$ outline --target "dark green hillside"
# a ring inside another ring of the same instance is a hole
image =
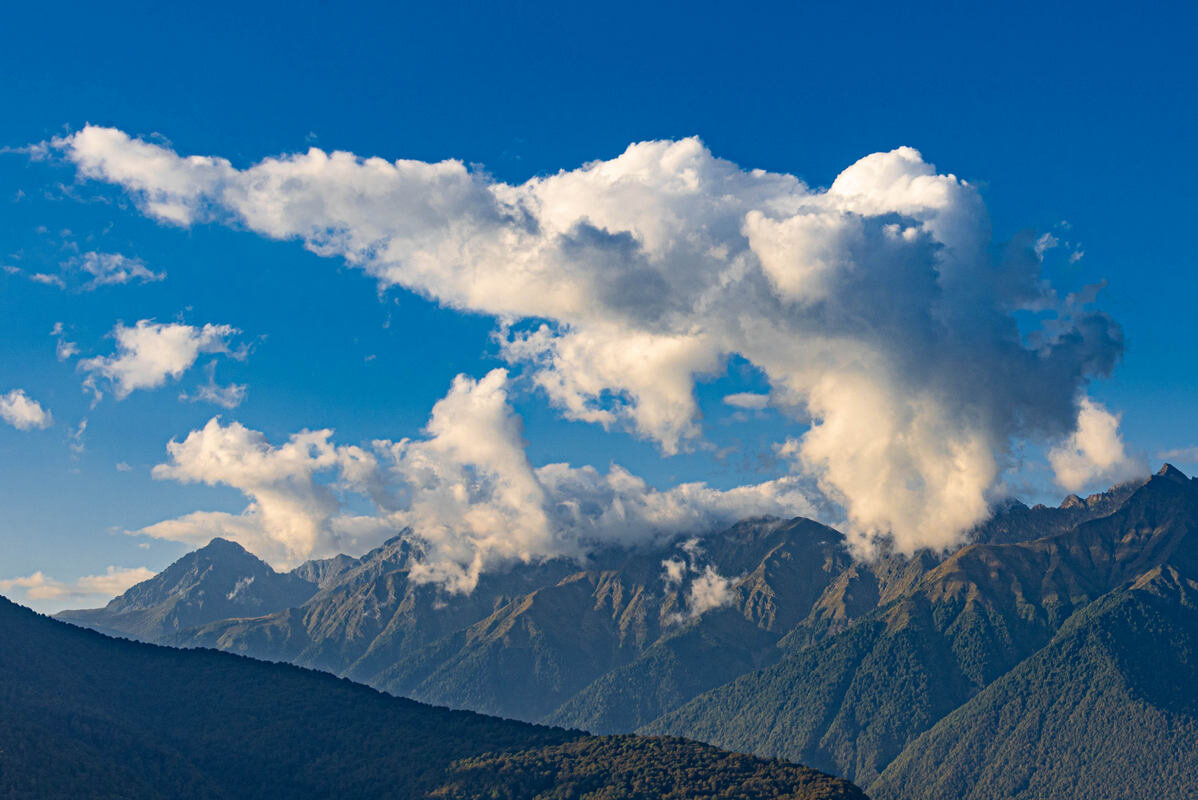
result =
[[[434,795],[451,799],[502,798],[513,800],[614,800],[618,798],[641,800],[751,800],[755,798],[821,800],[866,799],[856,788],[809,769],[804,777],[795,773],[793,765],[718,751],[700,743],[680,739],[615,736],[586,738],[536,750],[464,760],[454,766],[447,786]]]
[[[329,675],[207,650],[182,651],[111,638],[41,616],[0,598],[0,797],[76,798],[391,797],[488,798],[492,797],[615,798],[649,797],[864,798],[853,785],[799,766],[727,754],[692,742],[629,737],[613,740],[432,707],[386,695]]]
[[[1198,796],[1198,584],[1167,568],[1156,570],[1128,590],[1115,592],[1075,615],[1050,644],[914,741],[885,771],[869,791],[876,800],[918,797],[933,800],[1027,800],[1074,797],[1090,800],[1149,800]]]
[[[546,719],[545,723],[579,727],[594,733],[618,733],[634,730],[702,693],[775,660],[780,654],[774,636],[749,622],[734,608],[712,610],[700,620],[660,640],[634,662],[605,674],[573,697]]]

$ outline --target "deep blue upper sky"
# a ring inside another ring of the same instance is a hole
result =
[[[167,141],[178,154],[221,154],[241,169],[269,156],[316,146],[393,159],[459,159],[511,184],[617,155],[631,142],[698,135],[714,154],[743,166],[796,175],[818,188],[865,154],[909,144],[939,168],[979,185],[1000,241],[1024,230],[1052,233],[1085,255],[1071,263],[1063,246],[1046,257],[1045,271],[1066,291],[1106,279],[1099,305],[1124,327],[1126,351],[1113,376],[1092,386],[1089,394],[1120,414],[1127,447],[1155,462],[1168,450],[1182,470],[1198,470],[1198,285],[1192,236],[1198,182],[1195,41],[1198,13],[1192,4],[1006,3],[586,4],[539,3],[289,4],[11,4],[0,16],[0,146],[17,148],[97,124]],[[164,227],[138,213],[119,193],[76,186],[73,168],[15,153],[0,155],[0,262],[51,273],[77,249],[123,252],[168,275],[163,281],[70,292],[0,273],[0,394],[21,387],[54,413],[53,427],[27,432],[0,424],[0,580],[41,571],[65,582],[109,566],[162,568],[186,546],[120,533],[198,509],[241,510],[238,491],[152,480],[148,470],[165,458],[164,447],[219,413],[281,441],[302,428],[335,427],[339,443],[415,436],[458,372],[480,377],[497,364],[490,317],[456,313],[400,289],[379,298],[373,279],[302,249],[222,226]],[[721,426],[727,392],[764,389],[751,371],[699,386],[700,403],[715,445],[741,444],[736,457],[716,459],[711,448],[664,459],[650,442],[563,419],[533,394],[518,398],[532,463],[624,464],[660,487],[700,479],[722,488],[775,476],[782,467],[757,455],[779,438],[774,417]],[[203,379],[201,369],[162,389],[91,407],[73,363],[56,361],[50,328],[61,320],[84,356],[110,351],[113,325],[149,319],[232,324],[254,347],[247,361],[220,360],[217,379],[249,384],[248,399],[234,411],[176,399]],[[1033,499],[1061,495],[1045,474]],[[72,435],[85,416],[84,448],[72,451]]]

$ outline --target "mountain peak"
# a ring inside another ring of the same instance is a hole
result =
[[[1167,479],[1174,482],[1183,483],[1189,483],[1189,478],[1170,463],[1166,463],[1155,473],[1155,477]]]
[[[202,553],[225,552],[253,555],[241,545],[234,541],[220,537],[215,537],[204,546],[193,552],[196,553]]]
[[[1076,494],[1069,494],[1063,501],[1060,507],[1064,509],[1077,508],[1084,508],[1087,502]]]

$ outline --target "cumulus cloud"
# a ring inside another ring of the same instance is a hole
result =
[[[171,461],[154,467],[152,477],[190,483],[231,486],[241,491],[252,501],[241,515],[202,511],[144,528],[139,532],[157,538],[201,544],[218,535],[236,540],[278,566],[292,566],[313,555],[328,555],[340,550],[361,551],[356,542],[338,535],[330,523],[341,507],[333,488],[317,479],[320,474],[331,472],[357,477],[375,472],[374,455],[355,447],[337,447],[330,442],[331,430],[305,431],[292,435],[284,445],[272,446],[263,434],[234,422],[224,426],[214,417],[201,429],[192,432],[182,441],[171,441],[167,447]]]
[[[108,598],[121,594],[134,585],[153,577],[157,573],[145,567],[125,568],[110,565],[103,574],[83,576],[71,583],[54,579],[39,571],[27,576],[0,580],[0,590],[7,594],[18,591],[31,600],[49,600],[80,599],[101,597]]]
[[[412,573],[414,579],[439,583],[456,592],[471,591],[482,571],[558,555],[583,561],[596,548],[608,545],[631,546],[672,537],[680,530],[706,531],[751,514],[790,516],[813,511],[794,477],[720,491],[697,482],[659,491],[615,464],[605,474],[593,468],[556,464],[533,467],[525,453],[521,422],[508,401],[506,371],[498,368],[479,380],[460,375],[432,411],[422,438],[373,441],[371,450],[332,443],[332,431],[300,432],[283,445],[272,446],[264,435],[236,423],[222,424],[218,418],[167,447],[172,460],[155,468],[155,478],[233,486],[252,501],[243,513],[200,512],[156,524],[135,533],[198,544],[218,535],[233,539],[280,567],[342,551],[359,552],[405,529],[422,543],[423,557]],[[374,514],[349,514],[347,494],[361,495],[373,501]]]
[[[793,176],[739,167],[713,156],[698,139],[636,143],[617,157],[513,185],[499,182],[458,162],[388,161],[313,148],[239,169],[223,158],[180,155],[113,129],[91,126],[51,144],[88,178],[120,184],[148,215],[177,226],[215,219],[274,238],[301,240],[313,253],[342,259],[376,277],[382,286],[401,286],[453,307],[496,316],[505,357],[531,377],[565,416],[650,437],[668,454],[692,447],[703,436],[694,383],[722,371],[736,354],[763,372],[774,400],[808,430],[785,445],[798,472],[817,479],[825,494],[841,504],[860,541],[889,534],[899,550],[949,546],[985,515],[1014,441],[1055,442],[1073,431],[1085,382],[1108,373],[1123,349],[1121,330],[1108,316],[1091,308],[1092,295],[1061,299],[1042,274],[1041,261],[1051,240],[1028,238],[996,247],[977,187],[936,169],[909,146],[866,156],[843,171],[827,190],[812,189]],[[1014,313],[1035,308],[1044,325],[1021,333]]]
[[[52,415],[37,402],[28,396],[23,389],[14,389],[0,396],[0,417],[6,422],[19,430],[44,429],[52,425]]]
[[[84,386],[95,393],[98,400],[102,395],[96,382],[101,379],[107,382],[118,400],[123,399],[136,390],[158,388],[169,379],[177,379],[192,366],[202,353],[229,353],[229,339],[240,332],[231,326],[207,324],[199,327],[178,323],[157,323],[151,320],[141,320],[131,327],[118,323],[111,334],[116,341],[116,353],[82,360],[77,364],[80,370],[89,373]]]
[[[1075,430],[1062,442],[1049,451],[1049,458],[1057,483],[1068,491],[1075,492],[1100,482],[1106,484],[1121,482],[1145,473],[1145,465],[1142,460],[1128,455],[1119,432],[1119,418],[1101,405],[1084,397],[1081,401]]]

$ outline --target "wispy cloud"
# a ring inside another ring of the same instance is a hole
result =
[[[40,571],[21,577],[0,580],[0,590],[7,594],[18,592],[30,600],[50,600],[106,598],[121,594],[132,586],[154,576],[154,572],[146,567],[128,568],[109,566],[103,574],[83,576],[74,581],[60,581],[46,575]]]

